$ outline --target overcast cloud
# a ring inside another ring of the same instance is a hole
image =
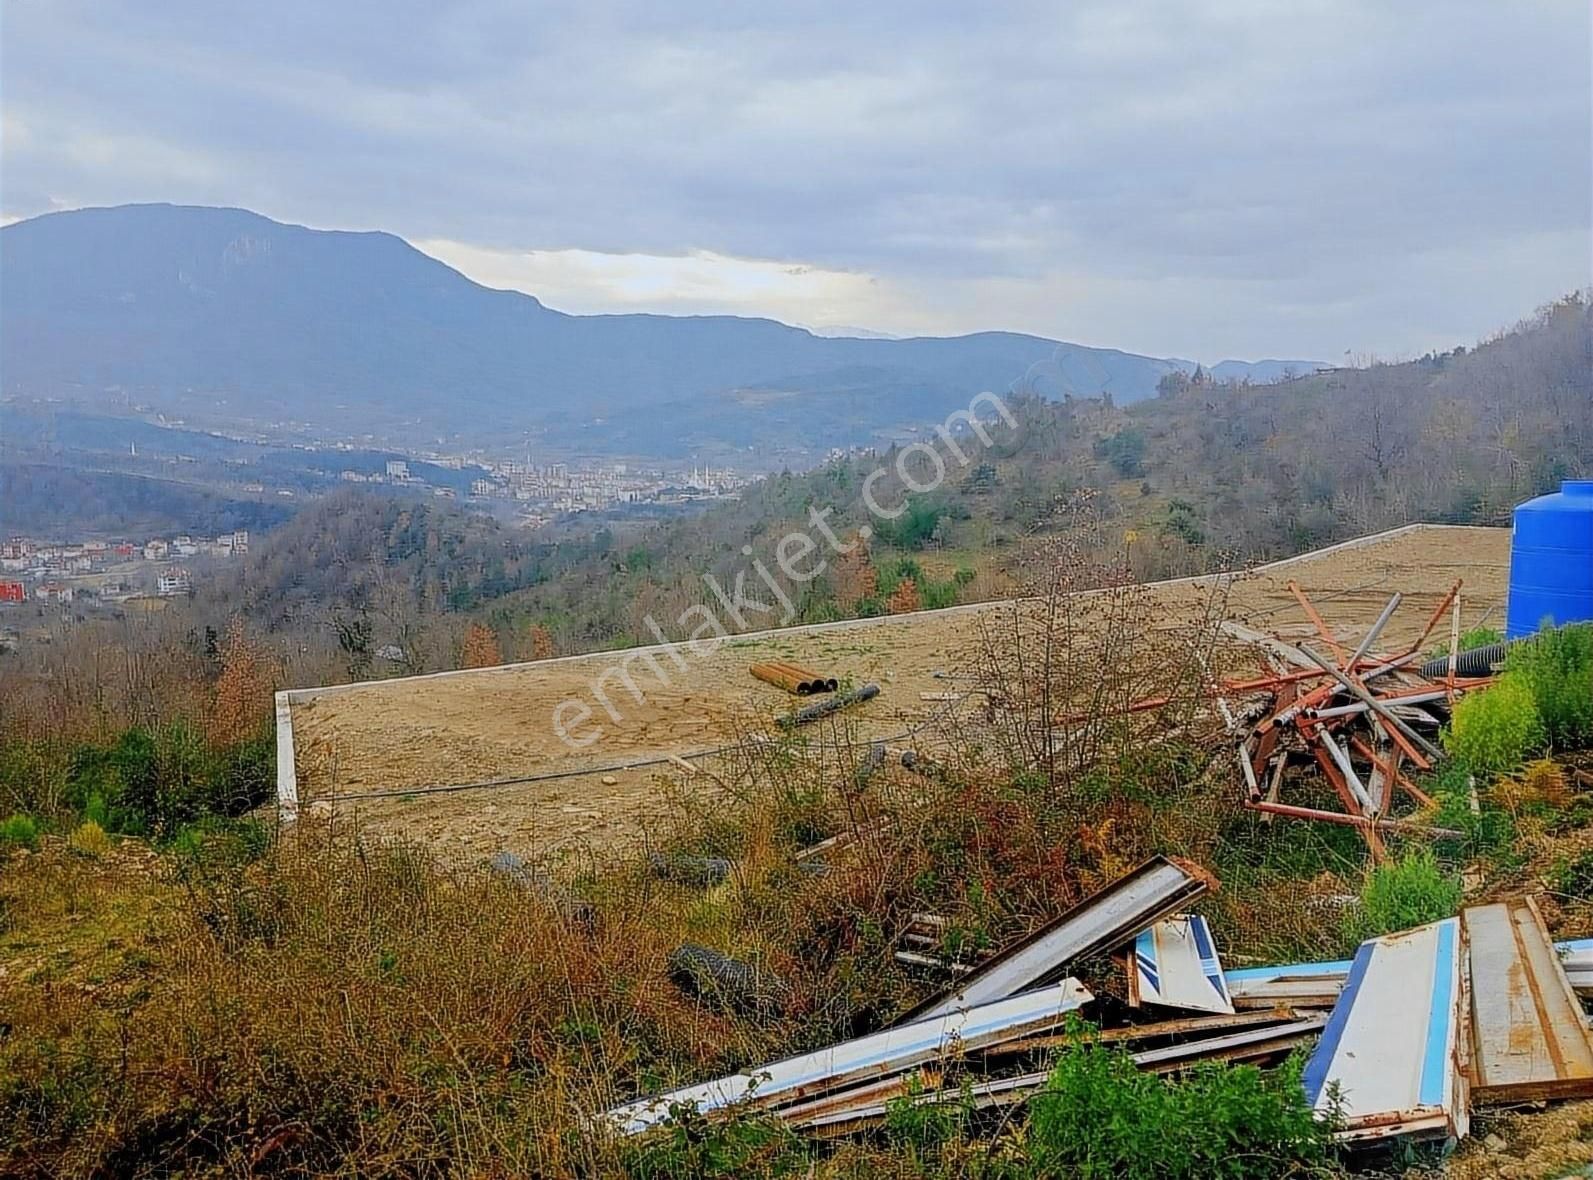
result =
[[[909,333],[1007,328],[1160,355],[1339,358],[1345,353],[1403,356],[1477,338],[1590,281],[1590,11],[1586,0],[1111,1],[1040,4],[638,4],[412,3],[6,0],[0,31],[0,210],[8,219],[66,207],[151,200],[234,205],[318,227],[390,229],[491,285],[518,286],[565,310],[725,311]]]

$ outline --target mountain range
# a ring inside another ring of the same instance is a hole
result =
[[[979,392],[1027,388],[1047,396],[1111,394],[1122,403],[1153,395],[1160,377],[1195,365],[1002,331],[941,338],[824,336],[766,319],[725,316],[571,315],[548,308],[530,294],[486,288],[389,233],[320,230],[282,223],[239,209],[165,205],[132,205],[51,213],[0,229],[0,390],[7,394],[140,404],[218,421],[307,424],[316,430],[483,441],[522,431],[601,453],[666,453],[773,442],[814,448],[848,443],[940,419]],[[1214,369],[1218,376],[1267,382],[1315,367],[1301,361],[1228,362]]]

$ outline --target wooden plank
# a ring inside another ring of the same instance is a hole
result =
[[[1504,902],[1467,908],[1462,915],[1468,937],[1472,988],[1473,1084],[1478,1101],[1505,1102],[1593,1096],[1593,1044],[1578,1000],[1533,900],[1526,896]]]

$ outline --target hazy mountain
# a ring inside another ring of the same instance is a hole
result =
[[[1262,359],[1254,362],[1224,360],[1211,367],[1211,376],[1218,381],[1241,381],[1248,380],[1255,383],[1267,383],[1309,375],[1326,366],[1320,361]]]
[[[824,338],[894,339],[902,339],[900,335],[862,327],[837,325],[835,326],[817,326],[807,328],[813,335]]]
[[[1025,385],[1047,395],[1111,393],[1122,403],[1150,396],[1162,374],[1189,364],[996,331],[954,338],[873,339],[826,338],[769,320],[720,316],[566,315],[525,294],[487,289],[390,234],[311,230],[235,209],[139,205],[48,214],[0,229],[0,344],[5,392],[37,395],[118,396],[239,418],[292,419],[351,429],[406,423],[416,432],[484,437],[550,420],[601,448],[604,425],[656,406],[696,407],[692,444],[703,444],[703,432],[740,444],[758,433],[760,395],[797,400],[814,393],[849,397],[847,421],[832,443],[907,421],[936,421],[978,392]],[[659,450],[683,445],[672,418],[646,423]]]

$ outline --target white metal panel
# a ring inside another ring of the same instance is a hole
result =
[[[1021,992],[1061,973],[1076,957],[1114,949],[1135,937],[1140,931],[1205,891],[1206,883],[1168,859],[1156,857],[1107,886],[1019,945],[986,961],[962,978],[955,987],[909,1014],[915,1020],[942,1015],[971,1004],[982,1004]]]
[[[1066,1014],[1094,998],[1075,978],[992,1003],[900,1026],[753,1069],[616,1107],[603,1117],[623,1133],[635,1134],[667,1120],[671,1106],[686,1104],[711,1112],[746,1100],[770,1107],[810,1097],[847,1083],[887,1076],[935,1059],[947,1052],[964,1052],[1058,1025]]]
[[[1133,1001],[1207,1012],[1231,1014],[1234,1009],[1209,927],[1203,916],[1176,916],[1155,924],[1138,935],[1129,962]]]
[[[1330,1109],[1335,1087],[1347,1130],[1395,1134],[1413,1129],[1432,1130],[1437,1126],[1462,1135],[1467,1123],[1464,1081],[1457,1070],[1464,1016],[1461,932],[1458,919],[1447,920],[1366,942],[1359,950],[1321,1040],[1306,1069],[1304,1079],[1308,1099],[1319,1112]]]

